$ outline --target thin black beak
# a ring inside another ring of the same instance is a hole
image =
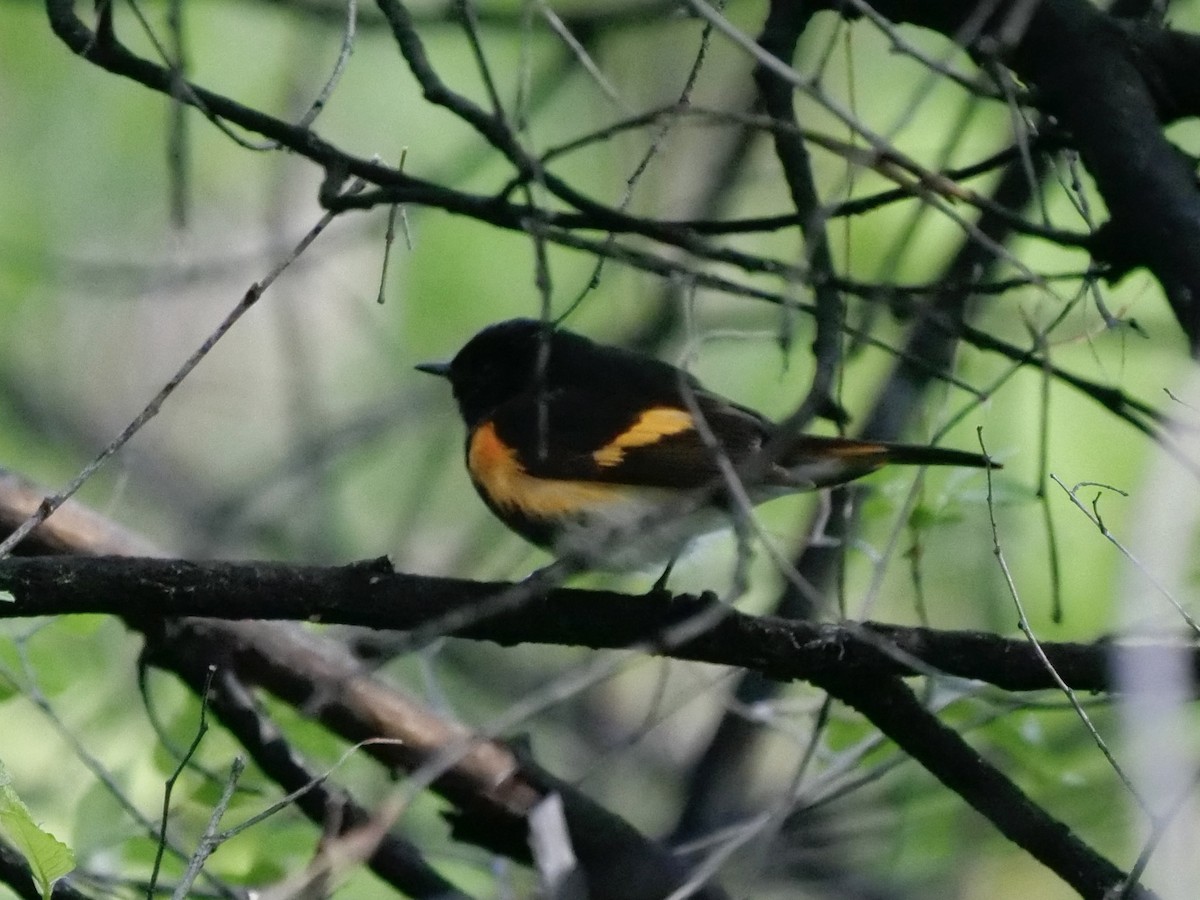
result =
[[[450,373],[450,364],[447,362],[429,362],[416,365],[415,369],[422,372],[445,378],[448,378]]]

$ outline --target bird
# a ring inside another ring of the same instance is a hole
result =
[[[677,557],[697,535],[731,525],[738,506],[731,479],[737,477],[744,496],[753,505],[788,494],[844,484],[890,464],[1000,468],[988,455],[948,448],[790,433],[759,412],[706,389],[696,378],[674,365],[630,350],[603,344],[539,319],[517,318],[489,325],[470,338],[448,362],[419,363],[416,370],[448,379],[466,430],[465,461],[471,481],[486,506],[513,532],[558,556],[579,559],[596,568],[626,570]]]

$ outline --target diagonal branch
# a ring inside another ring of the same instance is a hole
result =
[[[806,254],[813,281],[816,333],[813,349],[816,365],[812,386],[799,409],[788,418],[787,427],[798,430],[814,415],[822,415],[843,423],[847,417],[834,401],[834,387],[842,355],[841,343],[845,317],[844,301],[834,282],[835,271],[826,233],[826,217],[817,194],[810,158],[797,124],[791,86],[764,65],[758,65],[754,74],[764,108],[770,117],[784,126],[772,130],[776,151],[806,245]],[[811,11],[806,4],[783,0],[772,0],[758,43],[765,51],[790,66],[800,36],[809,20]]]
[[[1102,245],[1096,252],[1115,266],[1114,278],[1139,265],[1148,268],[1159,281],[1195,355],[1200,353],[1200,260],[1194,250],[1200,243],[1200,194],[1192,164],[1163,134],[1162,117],[1174,114],[1163,99],[1165,83],[1177,83],[1181,58],[1190,60],[1193,75],[1200,46],[1194,38],[1161,33],[1157,45],[1170,48],[1171,56],[1162,50],[1158,79],[1150,84],[1128,36],[1128,26],[1084,0],[1007,0],[995,3],[988,25],[968,48],[977,58],[996,58],[1037,89],[1038,106],[1064,126],[1105,201],[1111,217],[1102,230]],[[892,20],[932,29],[953,40],[977,6],[953,0],[875,0],[873,7]],[[1188,94],[1178,97],[1180,108],[1195,107],[1194,77]],[[851,15],[840,2],[827,1],[813,5]],[[1138,26],[1141,47],[1148,45],[1148,26]]]
[[[598,900],[658,900],[686,881],[689,872],[673,854],[573,787],[554,780],[500,742],[473,736],[465,727],[445,722],[370,674],[339,644],[289,624],[260,622],[226,622],[215,619],[162,620],[154,617],[142,620],[149,662],[167,671],[177,671],[193,689],[210,665],[237,673],[237,678],[261,687],[315,719],[351,743],[381,737],[389,740],[367,744],[363,751],[389,767],[411,772],[444,752],[454,751],[455,763],[432,786],[456,807],[451,814],[456,837],[518,860],[527,860],[526,815],[549,791],[557,791],[563,799],[572,845],[587,876],[590,895]],[[725,893],[709,883],[693,895],[704,900],[725,900]]]
[[[365,825],[372,819],[370,812],[356,803],[347,792],[333,785],[309,767],[267,714],[256,705],[248,688],[233,670],[225,669],[210,681],[210,661],[187,656],[175,662],[171,669],[198,695],[203,696],[207,685],[209,707],[267,776],[288,793],[297,792],[296,805],[316,826],[336,823],[336,833],[341,836]],[[391,832],[385,832],[365,863],[382,879],[415,900],[469,900],[468,896],[442,877],[425,859],[417,847]],[[200,662],[196,667],[185,662]]]
[[[850,675],[832,674],[814,679],[814,684],[860,712],[900,747],[995,825],[1004,835],[1048,867],[1085,898],[1104,900],[1118,895],[1145,900],[1155,895],[1136,884],[1126,887],[1127,875],[1081,841],[1066,825],[1048,815],[1041,807],[1031,801],[1011,780],[966,743],[958,733],[942,723],[919,703],[911,690],[896,677],[867,681]]]

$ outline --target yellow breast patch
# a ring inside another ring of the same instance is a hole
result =
[[[516,451],[500,440],[493,423],[488,422],[477,429],[471,439],[468,450],[468,466],[471,476],[496,506],[519,511],[532,517],[549,517],[572,514],[590,506],[620,499],[620,486],[589,482],[538,478],[528,474],[518,460]]]
[[[612,467],[618,465],[623,460],[626,449],[652,445],[665,437],[687,431],[693,428],[693,418],[686,410],[670,407],[655,407],[647,410],[640,415],[633,425],[608,444],[595,451],[592,455],[597,465],[604,467]]]

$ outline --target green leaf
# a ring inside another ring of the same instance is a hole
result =
[[[4,768],[0,764],[0,831],[25,858],[45,900],[49,900],[54,882],[74,869],[75,865],[73,852],[52,835],[37,826],[28,809],[11,786],[11,780]]]
[[[0,603],[5,602],[12,603],[16,603],[16,598],[10,591],[0,590]]]

